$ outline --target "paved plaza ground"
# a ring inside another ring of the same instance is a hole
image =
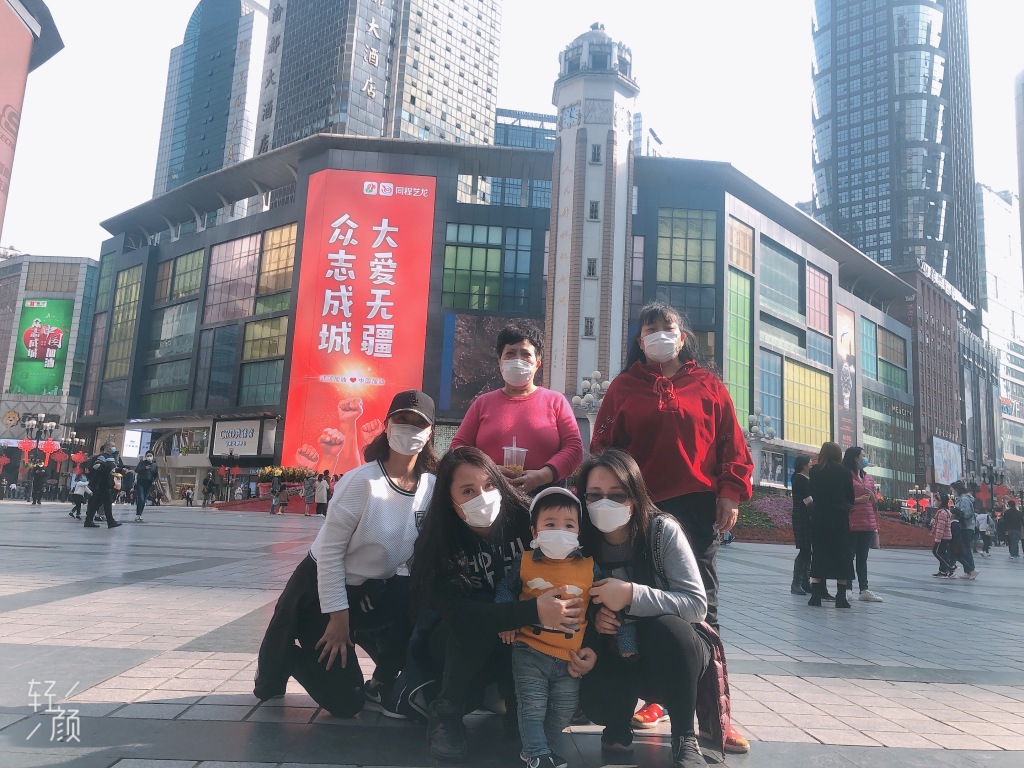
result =
[[[294,681],[284,699],[261,704],[251,695],[257,648],[279,592],[319,529],[319,518],[162,507],[146,511],[147,524],[132,524],[133,509],[116,507],[121,529],[88,529],[68,518],[66,505],[0,501],[4,534],[0,545],[0,766],[211,768],[330,766],[431,766],[422,726],[369,713],[343,721],[322,713]],[[934,579],[935,561],[927,551],[880,550],[871,552],[871,588],[886,599],[880,604],[854,602],[852,610],[813,609],[787,592],[794,552],[791,547],[735,543],[721,551],[721,619],[730,665],[735,723],[753,742],[749,756],[728,756],[726,764],[740,768],[816,766],[1021,766],[1024,758],[1024,565],[1009,560],[1005,546],[980,561],[977,581]],[[498,717],[482,714],[470,717],[471,766],[517,766],[518,742],[505,736]],[[601,759],[597,727],[575,727],[561,750],[573,768],[612,765]],[[670,762],[666,733],[640,734],[632,759],[618,758],[617,765],[662,766]],[[77,725],[77,740],[56,740]],[[709,764],[722,758],[705,744]]]

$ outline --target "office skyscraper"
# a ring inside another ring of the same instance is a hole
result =
[[[815,53],[813,111],[814,216],[877,261],[898,273],[914,272],[923,264],[950,284],[972,305],[977,307],[979,275],[974,222],[974,176],[965,0],[817,0],[814,30]]]
[[[257,137],[257,154],[317,133],[325,133],[471,143],[490,143],[494,132],[501,17],[501,0],[480,0],[471,5],[455,0],[272,0]]]
[[[205,174],[233,164],[252,156],[267,24],[267,10],[253,0],[200,0],[188,23],[182,44],[171,51],[154,186],[156,196]]]

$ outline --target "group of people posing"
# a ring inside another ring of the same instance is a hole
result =
[[[78,473],[72,478],[70,499],[73,506],[68,516],[82,520],[82,505],[86,506],[85,528],[101,527],[95,522],[97,515],[104,517],[108,528],[114,528],[123,524],[113,518],[113,504],[120,494],[131,494],[136,507],[135,522],[144,522],[143,513],[146,503],[154,491],[158,492],[158,470],[154,454],[148,451],[132,472],[127,473],[115,443],[111,440],[106,440],[98,453],[83,464],[84,471]],[[127,489],[122,486],[126,476],[131,477],[131,485]]]
[[[729,723],[724,649],[718,636],[717,540],[735,524],[739,501],[749,498],[752,462],[726,386],[700,359],[696,339],[679,312],[659,302],[643,307],[624,372],[613,380],[600,407],[587,460],[571,407],[564,396],[534,383],[543,361],[543,335],[532,326],[509,325],[497,336],[496,353],[505,386],[477,397],[446,454],[438,460],[433,449],[434,403],[422,391],[404,391],[393,398],[383,431],[365,450],[366,464],[345,474],[336,486],[318,537],[285,586],[261,645],[254,693],[262,700],[282,695],[292,677],[327,711],[348,718],[368,707],[390,716],[426,719],[429,750],[438,761],[461,761],[469,754],[463,716],[479,706],[488,687],[504,698],[506,723],[521,738],[521,759],[530,768],[566,766],[558,751],[561,731],[578,716],[603,725],[601,749],[614,753],[632,750],[633,729],[671,718],[670,764],[678,768],[704,766],[695,728],[729,752],[747,752],[749,744]],[[522,466],[504,467],[504,450],[513,440],[528,451]],[[359,644],[375,662],[372,677],[364,682],[353,647]]]

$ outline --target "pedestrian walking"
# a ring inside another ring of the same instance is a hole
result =
[[[870,549],[877,544],[878,530],[876,514],[877,500],[877,489],[871,476],[866,471],[870,459],[862,447],[855,446],[847,449],[843,458],[843,464],[851,473],[853,482],[855,502],[850,512],[849,520],[852,554],[854,558],[859,591],[858,600],[869,602],[882,602],[882,598],[868,589],[867,563]]]
[[[951,558],[957,561],[963,568],[963,572],[960,576],[961,579],[973,580],[978,576],[978,572],[975,566],[972,548],[973,532],[964,525],[964,510],[955,506],[952,511],[951,530]],[[954,577],[951,572],[949,578]]]
[[[102,444],[100,453],[91,458],[87,462],[90,488],[93,492],[88,501],[84,527],[100,527],[94,521],[97,512],[102,510],[106,520],[108,529],[118,527],[123,524],[114,520],[112,509],[114,498],[116,492],[114,476],[119,464],[117,456],[118,451],[113,441],[107,440]]]
[[[1021,528],[1024,523],[1024,515],[1018,506],[1016,500],[1010,499],[1007,503],[1007,507],[1002,517],[1002,530],[1007,541],[1010,560],[1017,561],[1020,557]]]
[[[41,505],[45,483],[46,475],[46,471],[42,464],[35,464],[30,471],[31,499],[31,505]]]
[[[826,442],[821,447],[817,463],[809,472],[811,492],[814,501],[812,516],[812,550],[811,581],[812,595],[808,602],[809,606],[820,606],[827,593],[826,580],[837,579],[835,603],[837,608],[851,608],[846,592],[853,577],[852,551],[850,545],[850,512],[856,500],[851,472],[843,466],[841,446],[833,442]]]
[[[310,469],[303,480],[302,492],[304,504],[304,516],[311,516],[311,510],[316,502],[316,487],[320,477]]]
[[[189,487],[184,490],[184,496],[186,504],[186,507],[193,507],[193,501],[194,493],[193,488]]]
[[[978,530],[982,543],[981,555],[985,557],[991,557],[992,534],[995,529],[995,524],[992,514],[986,511],[983,511],[976,514]]]
[[[81,509],[83,504],[92,493],[85,475],[80,472],[75,474],[72,481],[71,494],[71,499],[73,506],[69,516],[80,520],[82,519]]]
[[[939,563],[939,570],[933,576],[942,578],[951,576],[958,568],[951,555],[951,544],[952,540],[950,502],[949,496],[944,493],[938,495],[935,512],[932,522],[933,545],[932,552]]]
[[[810,572],[812,552],[812,538],[810,514],[813,499],[810,488],[809,470],[810,458],[801,454],[794,459],[794,471],[791,478],[792,500],[792,525],[795,543],[798,553],[794,561],[791,594],[804,595],[811,593]]]
[[[144,457],[135,468],[134,489],[135,493],[136,513],[135,522],[143,522],[143,511],[151,490],[158,477],[158,470],[154,455],[151,451],[147,451]]]

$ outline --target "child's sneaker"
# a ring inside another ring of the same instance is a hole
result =
[[[661,723],[669,720],[669,716],[665,709],[656,703],[648,703],[633,715],[632,720],[633,727],[644,729],[650,729],[655,727]]]

